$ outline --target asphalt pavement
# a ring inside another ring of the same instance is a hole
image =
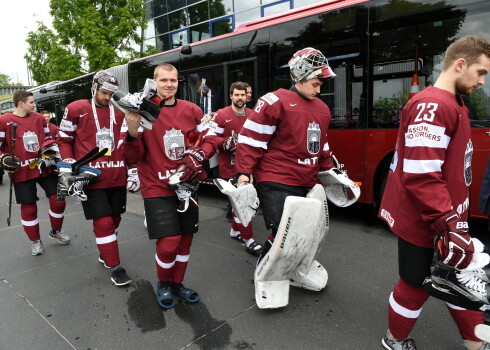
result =
[[[133,282],[129,287],[118,288],[111,283],[109,270],[100,264],[91,222],[85,220],[81,206],[69,198],[63,228],[73,241],[63,247],[49,238],[48,202],[39,189],[38,213],[45,250],[44,255],[33,257],[30,251],[30,242],[21,227],[19,205],[13,207],[12,227],[7,225],[8,180],[5,175],[4,182],[0,187],[0,350],[131,349],[279,349],[381,349],[380,341],[387,328],[387,301],[397,277],[396,239],[381,222],[368,219],[369,208],[363,205],[331,210],[330,231],[318,259],[326,268],[329,274],[328,285],[322,292],[314,292],[291,287],[288,307],[275,310],[261,310],[255,305],[253,278],[256,257],[246,252],[243,245],[228,236],[230,225],[225,218],[226,200],[216,189],[200,188],[200,232],[195,235],[184,284],[200,293],[201,301],[195,305],[179,301],[174,308],[166,311],[160,309],[155,297],[156,274],[154,241],[149,241],[143,222],[143,202],[140,194],[129,194],[127,211],[123,216],[118,235],[121,260]],[[412,335],[416,340],[419,350],[462,349],[462,343],[443,303],[432,299],[426,304]],[[253,221],[257,241],[263,242],[267,236],[260,211]],[[485,229],[483,221],[476,224]]]

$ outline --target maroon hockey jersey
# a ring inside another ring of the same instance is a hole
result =
[[[188,133],[193,130],[202,131],[204,136],[201,146],[207,158],[215,152],[216,140],[213,132],[208,129],[204,131],[201,122],[203,114],[199,106],[184,100],[176,99],[176,104],[164,106],[161,110],[158,119],[154,122],[151,131],[140,127],[138,137],[129,143],[126,139],[123,144],[124,151],[129,162],[138,162],[138,172],[141,183],[141,191],[143,198],[150,198],[175,195],[175,191],[168,188],[168,179],[176,170],[184,152]],[[205,177],[205,171],[201,174]]]
[[[37,177],[50,175],[52,169],[45,169],[41,175],[37,167],[29,169],[29,163],[39,158],[40,154],[40,148],[44,141],[51,139],[46,121],[42,115],[34,112],[35,113],[29,113],[27,117],[20,117],[11,113],[6,113],[0,116],[0,153],[6,153],[11,154],[12,150],[12,124],[17,123],[16,133],[15,150],[15,156],[19,158],[21,162],[21,166],[14,174],[14,183],[26,181]]]
[[[229,106],[217,111],[214,121],[216,125],[214,131],[217,137],[217,141],[218,145],[222,145],[225,139],[232,136],[232,131],[238,134],[246,120],[254,111],[245,107],[245,116],[238,116],[233,110],[231,106]],[[220,149],[218,154],[219,164],[219,173],[221,178],[231,178],[234,174],[235,154],[231,152]]]
[[[458,212],[463,219],[467,221],[469,201],[469,187],[472,181],[471,162],[473,149],[468,111],[460,96],[430,85],[410,100],[402,111],[396,150],[390,169],[387,183],[378,215],[386,221],[392,231],[403,239],[418,246],[432,248],[434,235],[430,227],[430,223],[453,210]]]
[[[100,139],[93,113],[91,100],[79,100],[71,103],[66,107],[63,118],[59,127],[57,141],[60,147],[60,152],[63,159],[69,158],[78,159],[82,157],[94,148],[99,146]],[[113,131],[111,153],[87,164],[89,166],[101,170],[101,175],[95,184],[87,185],[88,189],[117,187],[122,186],[126,186],[127,178],[126,162],[122,150],[122,142],[123,134],[126,130],[124,119],[124,114],[114,107],[114,112],[115,122],[112,126]],[[96,107],[96,111],[100,129],[99,130],[105,131],[106,136],[110,134],[110,107],[100,108]]]
[[[324,102],[317,98],[308,101],[293,90],[280,89],[263,96],[259,99],[254,109],[254,113],[246,120],[240,132],[239,141],[237,148],[235,170],[241,173],[253,173],[257,182],[270,181],[295,186],[304,186],[311,187],[318,183],[317,175],[319,171],[332,168],[333,164],[327,138],[327,131],[331,118],[330,110]]]

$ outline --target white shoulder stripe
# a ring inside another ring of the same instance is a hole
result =
[[[258,141],[249,137],[244,136],[239,134],[238,143],[246,144],[253,147],[259,147],[267,150],[268,146],[267,142]]]
[[[418,160],[404,159],[403,166],[403,171],[407,173],[417,174],[421,174],[433,172],[441,172],[442,166],[444,162],[441,160],[436,159],[434,160]]]
[[[272,126],[268,125],[260,124],[250,120],[251,119],[247,119],[244,124],[245,128],[258,133],[263,134],[272,134],[276,131],[276,126]]]

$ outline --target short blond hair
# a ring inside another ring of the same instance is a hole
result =
[[[157,65],[154,70],[154,79],[156,79],[158,74],[159,69],[160,70],[171,71],[177,71],[176,67],[171,64],[167,63],[163,63],[158,65]]]

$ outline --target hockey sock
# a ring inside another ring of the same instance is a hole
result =
[[[57,195],[53,195],[49,197],[48,196],[50,208],[49,213],[49,217],[51,225],[51,228],[55,231],[57,231],[61,229],[63,223],[66,204],[66,202],[64,201],[58,202],[57,197]]]
[[[21,204],[21,221],[25,231],[31,241],[35,241],[40,240],[39,222],[37,215],[37,207],[36,203],[27,203],[25,204]]]
[[[422,310],[423,305],[430,295],[423,289],[424,288],[411,286],[401,279],[400,279],[395,287],[393,292],[390,296],[389,301],[389,309],[388,322],[389,329],[394,338],[400,340],[407,339],[416,322]]]
[[[453,319],[454,320],[463,339],[479,342],[482,341],[475,336],[474,330],[476,325],[484,323],[483,312],[477,311],[467,310],[457,306],[447,303],[445,303]]]
[[[163,281],[170,281],[172,274],[172,270],[174,266],[181,237],[180,235],[167,237],[159,238],[156,243],[156,253],[155,257],[157,270],[157,274],[158,280]]]
[[[181,236],[180,244],[178,248],[174,267],[172,271],[172,281],[176,283],[182,283],[188,263],[190,254],[190,248],[193,238],[193,234],[189,235],[185,235]]]
[[[248,240],[246,239],[251,239],[253,236],[253,231],[252,222],[250,222],[248,226],[244,226],[240,221],[238,217],[236,216],[234,211],[232,211],[232,229],[236,231],[239,231],[243,239]]]
[[[120,261],[118,247],[117,237],[115,233],[115,229],[114,222],[112,216],[104,216],[106,217],[98,218],[93,220],[93,228],[96,239],[97,246],[101,255],[103,256],[106,265],[110,267],[114,267],[119,265]]]
[[[121,215],[112,215],[113,220],[115,227],[115,233],[117,236],[118,232],[118,228],[120,224],[121,220]]]

